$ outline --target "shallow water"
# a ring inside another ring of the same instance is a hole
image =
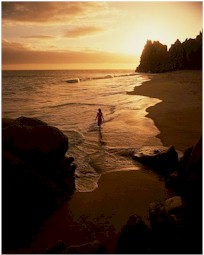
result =
[[[133,90],[135,86],[141,85],[144,81],[148,80],[148,76],[135,73],[125,70],[109,71],[97,71],[87,71],[7,71],[3,72],[2,85],[2,117],[16,118],[20,116],[36,117],[60,129],[68,136],[70,148],[67,155],[74,157],[77,165],[76,176],[76,185],[77,191],[84,192],[91,191],[95,189],[101,174],[110,171],[117,171],[133,169],[136,170],[140,167],[130,159],[129,152],[144,145],[161,144],[160,140],[154,137],[159,133],[152,120],[145,117],[146,113],[146,108],[159,102],[159,99],[151,99],[146,97],[131,95],[127,95],[127,92]],[[105,120],[100,131],[97,125],[95,119],[98,108],[102,109]],[[69,83],[66,81],[72,78],[78,78],[82,81],[78,83]]]

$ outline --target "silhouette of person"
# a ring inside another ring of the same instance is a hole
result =
[[[101,110],[102,109],[98,109],[98,114],[97,112],[96,118],[98,121],[98,126],[100,127],[104,120],[103,114]]]

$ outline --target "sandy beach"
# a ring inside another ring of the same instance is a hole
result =
[[[103,243],[107,248],[109,253],[114,253],[118,237],[121,229],[126,223],[128,219],[131,215],[138,214],[149,226],[149,204],[154,201],[160,202],[164,202],[169,196],[164,184],[160,177],[151,171],[142,168],[137,171],[126,171],[112,172],[102,175],[99,181],[99,187],[92,192],[87,193],[87,192],[82,193],[76,192],[68,203],[66,203],[49,218],[44,225],[40,234],[37,236],[32,245],[32,253],[43,253],[47,247],[50,247],[59,240],[63,240],[68,245],[79,245],[97,240]],[[21,250],[20,253],[29,253],[31,250]]]
[[[202,129],[202,71],[195,71],[190,70],[186,71],[179,71],[150,75],[151,80],[134,89],[134,92],[128,93],[134,95],[141,95],[153,98],[157,98],[161,100],[161,102],[154,106],[147,109],[147,117],[151,118],[155,123],[155,124],[160,131],[160,133],[157,137],[161,139],[162,143],[166,146],[174,145],[177,150],[184,152],[185,149],[195,144],[201,135]]]

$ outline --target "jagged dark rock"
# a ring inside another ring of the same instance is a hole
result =
[[[181,165],[180,170],[178,173],[179,180],[179,184],[181,187],[180,193],[184,197],[188,210],[189,234],[190,236],[190,232],[193,233],[192,238],[189,240],[192,245],[191,250],[192,253],[201,253],[202,249],[202,185],[203,187],[202,180],[202,136],[196,145],[186,150],[184,156],[181,160]]]
[[[142,148],[138,150],[132,155],[133,159],[138,161],[154,169],[159,173],[165,177],[167,176],[176,169],[178,168],[179,158],[178,154],[174,147],[175,146],[166,147],[162,146],[158,147],[154,146],[143,146]]]
[[[15,120],[3,119],[2,122],[2,206],[2,218],[2,245],[3,250],[14,249],[25,245],[30,241],[33,234],[38,231],[43,220],[66,199],[72,195],[75,189],[74,175],[76,167],[74,163],[74,159],[65,155],[68,149],[68,139],[60,130],[45,123],[40,120],[32,118],[21,117]]]
[[[159,148],[152,147],[143,147],[133,155],[135,159],[150,166],[155,169],[162,166],[162,174],[166,173],[166,184],[172,188],[175,194],[177,195],[168,199],[163,203],[151,203],[149,209],[150,227],[150,233],[146,236],[151,238],[148,242],[148,253],[159,254],[187,254],[191,253],[193,254],[202,253],[202,138],[200,138],[197,144],[187,149],[182,157],[178,157],[174,148],[171,147],[165,151],[163,147]],[[127,231],[129,225],[127,224],[122,230],[122,235],[119,237],[116,252],[121,250],[121,253],[136,253],[136,240],[131,242],[132,246],[130,244],[130,240],[134,240],[135,233],[142,236],[143,236],[144,230],[134,231]],[[143,249],[138,253],[144,253]],[[161,159],[161,163],[157,161]],[[174,166],[169,168],[169,165]],[[127,232],[129,234],[123,234]],[[174,171],[169,171],[171,169]],[[126,247],[131,247],[130,249]]]
[[[150,210],[150,216],[152,228],[154,230],[154,244],[155,244],[153,253],[194,253],[202,253],[202,138],[200,138],[197,144],[191,147],[186,149],[183,156],[180,160],[178,170],[170,174],[168,179],[167,184],[171,186],[176,194],[180,196],[180,203],[178,197],[169,199],[164,205],[151,205]],[[170,239],[174,240],[169,248],[168,246]],[[174,206],[173,210],[171,209],[173,204],[178,206]]]
[[[164,68],[163,67],[163,63],[166,63],[168,55],[167,48],[167,46],[166,45],[162,45],[160,42],[156,41],[152,42],[151,40],[148,40],[145,46],[141,56],[140,64],[137,68],[136,71],[139,72],[162,72]]]
[[[139,66],[136,68],[136,72],[143,72],[158,73],[170,71],[181,70],[202,70],[202,32],[194,39],[186,39],[186,41],[182,43],[178,40],[170,47],[169,51],[167,51],[167,45],[162,45],[159,41],[153,42],[148,40],[143,50],[141,57]]]
[[[148,228],[140,216],[136,215],[131,215],[133,216],[130,216],[126,224],[121,230],[118,240],[115,252],[117,254],[142,254],[147,253],[150,247],[150,233]]]
[[[176,196],[166,200],[164,204],[151,203],[149,209],[150,221],[151,225],[152,237],[152,243],[151,252],[154,253],[170,254],[185,253],[189,250],[185,243],[186,237],[186,209],[185,204],[182,197]]]
[[[181,160],[181,167],[179,172],[179,176],[181,181],[183,184],[183,196],[185,196],[189,203],[193,205],[193,206],[197,206],[197,204],[200,204],[202,197],[202,166],[202,137],[201,137],[196,145],[186,150],[182,159]]]

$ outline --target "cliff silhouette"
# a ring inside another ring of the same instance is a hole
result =
[[[202,32],[194,39],[187,39],[182,43],[178,40],[173,44],[171,46],[169,50],[167,50],[167,46],[162,44],[158,41],[151,42],[151,40],[147,40],[146,45],[145,44],[140,60],[140,65],[136,68],[135,72],[143,72],[158,73],[170,71],[183,70],[202,70]]]

